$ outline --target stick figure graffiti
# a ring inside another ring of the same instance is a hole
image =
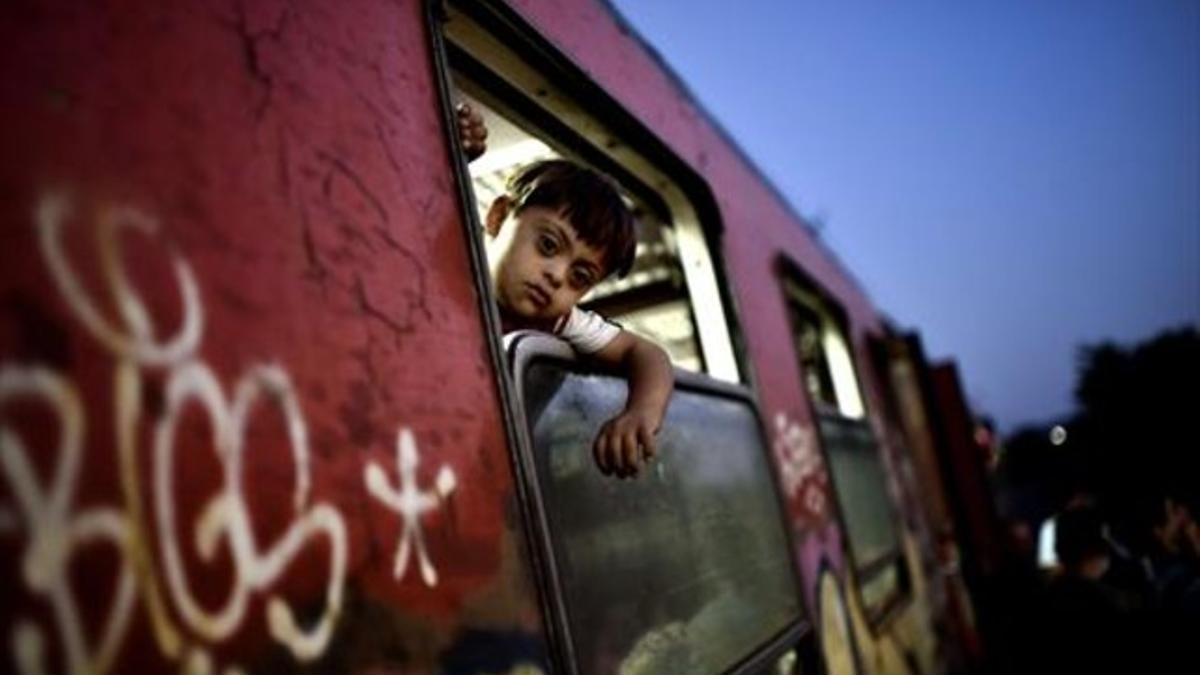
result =
[[[419,463],[419,456],[414,436],[410,429],[400,429],[397,440],[397,464],[400,475],[399,489],[393,489],[389,483],[384,469],[373,461],[364,470],[364,476],[369,492],[403,517],[403,529],[396,553],[394,572],[396,580],[402,580],[407,570],[412,547],[416,549],[421,578],[428,587],[436,586],[438,577],[427,551],[420,519],[422,515],[436,508],[456,488],[456,479],[452,470],[445,466],[439,470],[433,491],[423,492],[417,487],[416,470]]]

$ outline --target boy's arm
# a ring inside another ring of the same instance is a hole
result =
[[[655,436],[661,425],[674,384],[673,372],[668,356],[660,346],[623,329],[609,344],[591,356],[601,362],[621,367],[629,378],[629,392],[624,411],[604,424],[594,441],[593,451],[596,463],[604,474],[615,474],[620,477],[636,476],[642,461],[652,459],[656,453]]]

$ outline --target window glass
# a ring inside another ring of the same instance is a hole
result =
[[[837,399],[829,366],[825,354],[824,344],[822,338],[822,324],[820,316],[810,308],[797,302],[792,302],[788,305],[794,344],[804,380],[806,390],[812,399],[834,409],[837,409]]]
[[[827,305],[818,296],[785,279],[789,316],[795,348],[807,392],[820,409],[836,412],[845,417],[862,418],[865,413],[849,346],[840,323],[834,317]]]
[[[686,674],[725,671],[800,618],[799,594],[794,580],[780,503],[775,493],[758,422],[751,406],[740,399],[678,387],[658,440],[659,458],[635,481],[604,477],[594,465],[590,446],[601,424],[617,412],[626,398],[625,380],[603,375],[570,373],[557,359],[536,359],[521,379],[532,432],[534,462],[553,547],[574,652],[580,673]]]
[[[820,417],[820,432],[829,460],[839,502],[858,567],[867,567],[897,550],[899,543],[892,516],[885,474],[872,433],[867,425],[829,415]]]

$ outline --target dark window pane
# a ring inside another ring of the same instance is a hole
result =
[[[835,489],[849,535],[857,569],[864,569],[886,556],[898,552],[899,541],[891,511],[890,499],[882,461],[870,428],[862,422],[830,415],[820,415],[821,435],[831,467]]]
[[[724,671],[801,617],[780,508],[753,408],[739,399],[677,388],[659,439],[659,459],[636,481],[603,477],[593,463],[591,444],[600,425],[619,410],[625,399],[626,383],[620,378],[568,373],[560,363],[548,359],[535,362],[524,375],[524,396],[531,423],[537,476],[541,486],[579,669],[583,673],[707,673]]]

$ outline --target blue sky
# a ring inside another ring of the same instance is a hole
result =
[[[1004,430],[1070,412],[1078,345],[1105,340],[1132,343],[1169,327],[1200,323],[1200,3],[1190,0],[943,2],[878,3],[741,0],[615,0],[616,8],[683,78],[703,105],[800,211],[823,221],[823,237],[864,284],[875,303],[900,324],[921,330],[930,356],[957,358],[975,409],[994,416]]]

